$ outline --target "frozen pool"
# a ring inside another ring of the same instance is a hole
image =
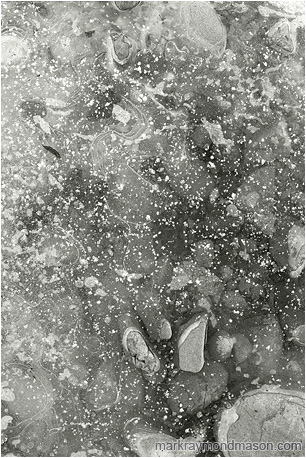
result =
[[[304,87],[305,23],[303,2],[24,2],[2,2],[1,73],[2,77],[2,456],[304,456],[303,396],[304,392],[304,271],[305,261],[304,212]],[[219,443],[227,442],[273,444],[274,449],[217,450]]]

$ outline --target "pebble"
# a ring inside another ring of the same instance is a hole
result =
[[[196,373],[200,371],[204,364],[204,346],[206,341],[206,337],[209,317],[207,313],[203,312],[203,313],[195,315],[184,325],[180,329],[177,342],[178,363],[181,370]]]
[[[234,360],[237,364],[241,364],[242,363],[252,354],[253,346],[247,337],[246,337],[242,334],[234,334],[233,337],[235,340],[233,347],[233,356]]]
[[[233,269],[229,266],[222,266],[220,270],[221,270],[221,276],[224,281],[230,281],[232,279],[233,275]]]
[[[238,292],[234,291],[228,291],[223,294],[223,295],[221,299],[221,305],[231,310],[242,311],[247,310],[248,306],[246,299]]]
[[[233,348],[235,342],[235,338],[232,338],[228,332],[224,331],[218,331],[209,339],[207,347],[211,357],[216,361],[223,362],[229,358],[230,358]]]

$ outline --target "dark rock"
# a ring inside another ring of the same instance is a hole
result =
[[[241,323],[240,332],[246,337],[247,337],[253,346],[253,351],[252,356],[249,360],[249,364],[248,368],[250,376],[258,377],[262,380],[266,380],[277,373],[279,369],[281,359],[283,351],[283,336],[281,328],[275,315],[270,314],[248,318]]]
[[[201,374],[193,374],[182,372],[176,375],[169,383],[169,392],[168,403],[173,413],[177,414],[183,410],[188,414],[193,414],[206,408],[213,402],[218,400],[226,390],[228,375],[226,370],[221,363],[213,362],[207,362]]]
[[[100,365],[96,374],[93,379],[90,383],[86,391],[85,400],[92,410],[98,411],[106,409],[115,405],[118,403],[120,394],[116,376],[114,364],[112,360],[107,361],[102,361]]]
[[[245,311],[248,307],[247,301],[246,300],[239,292],[235,291],[228,291],[223,294],[223,295],[221,299],[221,305],[229,309],[229,310],[238,311]]]
[[[247,337],[246,337],[242,334],[234,334],[233,337],[235,340],[233,347],[233,358],[236,363],[239,364],[243,363],[246,360],[251,356],[253,350],[253,346]]]

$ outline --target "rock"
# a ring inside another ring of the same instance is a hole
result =
[[[182,263],[182,264],[174,269],[174,275],[170,284],[169,289],[172,290],[177,290],[181,289],[187,285],[194,284],[201,295],[212,299],[213,303],[219,303],[221,296],[223,292],[224,288],[222,281],[210,270],[203,267],[196,266],[194,262],[189,260]]]
[[[8,447],[10,450],[14,449],[16,453],[22,453],[23,456],[50,456],[53,454],[58,438],[53,429],[56,428],[56,424],[54,412],[50,409],[43,418],[33,420],[13,428],[13,424],[8,439]]]
[[[267,38],[269,46],[283,54],[287,56],[295,53],[297,45],[296,28],[294,25],[294,21],[289,22],[287,19],[283,18],[280,20],[271,27],[267,33]]]
[[[212,210],[209,214],[206,214],[200,224],[201,232],[208,238],[213,240],[217,239],[221,239],[222,241],[231,239],[239,233],[244,223],[244,218],[242,212],[236,216],[231,215],[233,214],[228,214],[222,209],[217,208]]]
[[[235,340],[233,347],[233,358],[236,363],[239,364],[243,363],[246,360],[251,356],[253,348],[253,346],[247,337],[246,337],[242,334],[234,334],[233,337]]]
[[[52,449],[56,442],[56,436],[52,433],[51,429],[53,425],[49,420],[43,419],[35,420],[25,426],[19,436],[20,442],[17,446],[20,450],[26,456],[49,456]]]
[[[180,328],[177,340],[177,355],[179,368],[184,371],[196,373],[200,371],[204,364],[204,346],[206,342],[206,339],[209,315],[205,312],[193,316],[189,321]]]
[[[123,262],[124,267],[129,274],[137,274],[144,275],[151,274],[154,270],[155,266],[155,262],[157,257],[156,251],[154,245],[154,240],[152,234],[148,231],[142,230],[134,231],[134,233],[128,235],[128,243]]]
[[[108,197],[107,201],[110,209],[113,214],[118,217],[118,221],[122,220],[127,223],[138,224],[144,223],[146,224],[157,217],[160,211],[160,202],[155,199],[154,188],[148,181],[143,179],[133,168],[127,166],[122,158],[118,165],[115,173],[113,173],[114,167],[110,167],[112,175],[108,182],[111,192]]]
[[[47,115],[47,108],[45,104],[39,100],[32,100],[28,99],[30,100],[24,100],[20,105],[20,110],[21,116],[27,120],[33,120],[33,117],[36,116],[43,118]]]
[[[214,258],[214,245],[212,241],[210,240],[204,240],[197,242],[194,246],[193,250],[193,254],[196,262],[198,266],[207,268],[209,269],[212,265]]]
[[[180,12],[181,22],[181,30],[186,30],[188,39],[193,46],[199,49],[207,49],[212,53],[218,56],[224,52],[226,45],[226,38],[227,40],[226,30],[219,16],[211,6],[205,3],[201,3],[192,1],[194,2],[187,2],[182,4]]]
[[[197,306],[198,310],[203,309],[209,314],[210,314],[211,318],[210,318],[213,325],[214,320],[213,313],[212,314],[213,305],[212,300],[208,297],[204,295],[200,294],[198,299]]]
[[[304,280],[301,276],[298,280],[286,277],[282,282],[275,283],[274,290],[274,305],[277,312],[281,314],[286,312],[290,307],[292,310],[305,309],[305,287]]]
[[[297,278],[305,268],[305,228],[297,225],[293,225],[293,227],[289,230],[288,237],[289,257],[288,261],[290,273],[291,278]]]
[[[274,197],[275,191],[275,170],[273,166],[264,166],[249,175],[242,183],[238,190],[235,202],[238,208],[244,212],[252,214],[254,224],[265,234],[270,236],[273,235],[275,222],[275,217],[273,214],[275,201]]]
[[[2,35],[1,44],[1,63],[4,69],[14,66],[20,65],[24,63],[28,60],[30,54],[31,48],[30,41],[25,38],[25,31],[16,27],[11,29],[7,29]]]
[[[240,244],[241,250],[243,250],[250,254],[253,254],[257,252],[258,248],[258,247],[255,241],[251,239],[247,238],[240,238],[239,242]]]
[[[305,311],[301,309],[297,309],[293,308],[289,305],[283,308],[281,313],[279,313],[279,321],[282,328],[288,340],[291,341],[297,345],[305,346]]]
[[[69,231],[65,231],[62,227],[58,226],[52,227],[44,227],[39,233],[38,237],[35,241],[35,247],[38,248],[38,253],[35,259],[48,267],[59,267],[62,265],[66,265],[70,266],[78,264],[81,253],[85,257],[85,251],[82,245]]]
[[[228,378],[228,373],[222,364],[217,362],[206,362],[204,369],[200,374],[194,374],[183,372],[178,373],[169,383],[169,389],[168,404],[174,414],[184,411],[188,414],[194,414],[199,411],[206,409],[211,403],[218,400],[226,390]]]
[[[256,132],[247,135],[246,144],[247,145],[244,154],[244,166],[247,170],[251,170],[255,167],[260,167],[264,164],[272,164],[277,158],[280,162],[286,157],[290,156],[292,150],[286,127],[286,122],[278,120],[275,122],[269,123],[265,126],[261,126]],[[269,78],[263,78],[258,81],[259,86],[257,93],[263,98],[271,97],[275,90]]]
[[[244,311],[249,308],[246,300],[239,292],[233,291],[226,291],[221,298],[221,305],[233,311]]]
[[[18,422],[29,420],[33,417],[38,417],[44,410],[47,405],[51,407],[57,397],[57,393],[49,379],[49,374],[44,370],[39,368],[31,369],[31,367],[26,365],[13,363],[4,366],[2,381],[6,383],[13,396],[7,399],[4,403],[11,415],[18,420]]]
[[[305,267],[305,231],[304,227],[297,224],[290,220],[283,220],[278,222],[274,236],[271,242],[270,250],[273,257],[280,267],[286,267],[289,271],[289,273],[292,278],[296,278],[301,274]]]
[[[157,259],[156,263],[156,267],[152,275],[152,281],[154,289],[160,294],[166,291],[171,281],[173,274],[173,264],[169,256],[162,256]]]
[[[161,427],[152,426],[144,417],[134,417],[127,422],[124,429],[124,435],[132,451],[140,457],[157,457],[161,456],[166,457],[195,457],[201,449],[202,437],[197,437],[191,436],[184,438],[177,438],[164,431]]]
[[[149,343],[138,323],[131,318],[130,314],[126,313],[118,316],[119,335],[120,333],[123,348],[136,368],[141,369],[143,372],[144,376],[151,380],[156,381],[156,377],[162,380],[165,376],[163,366],[162,368],[161,362],[157,355]]]
[[[111,30],[110,32],[109,47],[111,56],[115,63],[121,66],[123,66],[127,64],[132,63],[137,52],[137,44],[135,40],[123,33],[123,31],[116,28],[115,30]]]
[[[22,362],[31,364],[40,363],[43,356],[46,345],[45,341],[46,337],[46,332],[35,314],[35,303],[31,303],[27,301],[21,296],[14,294],[2,298],[2,321],[3,325],[2,329],[3,333],[2,347],[1,351],[2,363],[11,362],[17,358]]]
[[[276,374],[279,369],[280,361],[283,351],[283,335],[278,321],[275,315],[270,314],[248,318],[241,323],[240,329],[240,333],[247,337],[253,346],[252,356],[249,359],[249,364],[248,368],[250,376],[258,377],[262,380],[265,380]]]
[[[265,293],[265,289],[251,277],[255,276],[251,274],[246,276],[245,276],[239,280],[239,284],[238,284],[240,292],[245,296],[248,300],[255,301],[259,300],[260,297],[264,297]]]
[[[219,362],[223,362],[227,359],[230,358],[235,341],[236,342],[235,338],[232,338],[228,332],[224,331],[218,331],[209,339],[207,347],[210,355],[214,360]]]
[[[292,345],[284,352],[284,356],[282,364],[282,370],[280,374],[280,379],[281,387],[285,389],[305,389],[305,347]]]
[[[279,267],[287,267],[288,265],[289,252],[288,241],[288,236],[290,228],[293,226],[293,222],[286,220],[278,220],[276,226],[275,233],[271,241],[270,247],[270,251],[273,258],[276,262]]]
[[[232,279],[233,275],[233,269],[229,266],[225,265],[220,268],[221,276],[224,281],[230,281]]]
[[[208,171],[205,163],[196,158],[189,159],[187,156],[181,156],[180,160],[174,159],[170,154],[166,164],[167,170],[170,176],[170,183],[172,187],[177,193],[180,196],[186,199],[190,205],[202,205],[208,198],[215,186],[215,181]],[[176,156],[180,153],[176,152]]]
[[[241,212],[242,211],[238,210],[237,206],[233,204],[228,204],[226,208],[226,212],[228,216],[237,217],[241,216]]]
[[[122,422],[129,416],[131,411],[139,411],[143,410],[145,394],[146,393],[143,378],[140,371],[131,363],[128,361],[121,361],[119,371],[119,376],[120,394],[119,401],[117,406],[121,416],[120,420]]]
[[[304,427],[304,393],[301,391],[283,390],[275,385],[269,386],[265,385],[259,389],[248,392],[236,400],[232,407],[222,410],[219,414],[219,419],[215,426],[215,435],[219,443],[231,444],[233,441],[242,446],[239,450],[235,449],[222,450],[225,456],[237,456],[241,457],[246,456],[287,456],[304,456],[305,452]],[[242,448],[248,444],[259,443],[272,443],[273,448],[265,451],[261,450]],[[297,443],[297,448],[286,451],[281,451],[277,449],[279,443]]]
[[[135,8],[136,7],[142,2],[138,1],[114,1],[113,3],[116,9],[117,9],[120,11],[128,11]]]
[[[206,297],[211,298],[214,304],[219,303],[224,287],[221,281],[218,276],[213,273],[209,270],[205,269],[201,269],[200,273],[197,277],[195,281],[199,292]]]
[[[135,299],[135,309],[143,322],[149,335],[152,340],[169,340],[172,336],[172,331],[170,322],[167,319],[164,314],[164,305],[160,297],[154,289],[152,290],[151,284],[145,285],[137,292]]]
[[[106,409],[115,405],[118,403],[120,394],[117,382],[117,379],[113,362],[112,359],[108,361],[102,361],[92,381],[90,382],[86,391],[85,398],[86,403],[90,406],[90,408],[96,411],[100,411]]]
[[[237,207],[244,211],[257,211],[264,210],[266,214],[267,212],[273,211],[275,187],[274,183],[275,177],[275,171],[273,166],[263,166],[252,173],[244,180],[239,189],[235,200]]]
[[[208,150],[212,143],[211,140],[210,136],[207,130],[204,126],[200,125],[195,128],[195,129],[192,135],[192,139],[196,146],[205,150]]]

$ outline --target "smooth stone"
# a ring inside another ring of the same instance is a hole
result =
[[[177,438],[163,431],[159,428],[149,425],[144,418],[136,417],[127,422],[124,429],[124,435],[131,449],[140,457],[195,457],[199,452],[203,438],[190,436],[185,438]],[[183,444],[179,449],[178,443]]]
[[[235,338],[231,337],[229,332],[220,330],[222,331],[218,331],[212,335],[208,342],[208,350],[211,356],[214,360],[219,362],[223,362],[229,358],[230,358],[235,341],[236,342]]]
[[[236,444],[257,443],[272,443],[275,448],[264,451],[262,450],[243,450],[243,448],[223,451],[225,457],[234,456],[240,457],[249,456],[257,457],[262,456],[305,456],[304,421],[305,397],[303,391],[283,390],[276,385],[265,385],[259,389],[248,392],[237,399],[232,407],[228,409],[223,409],[219,414],[219,419],[215,425],[215,434],[218,442],[230,444],[233,440]],[[277,449],[277,444],[282,443],[292,443],[292,442],[300,444],[302,448],[294,450],[282,451]]]
[[[178,347],[179,368],[184,371],[196,373],[200,371],[204,364],[204,346],[206,341],[206,337],[208,322],[208,315],[204,313],[195,316],[184,325],[181,327],[179,334],[177,347]]]

